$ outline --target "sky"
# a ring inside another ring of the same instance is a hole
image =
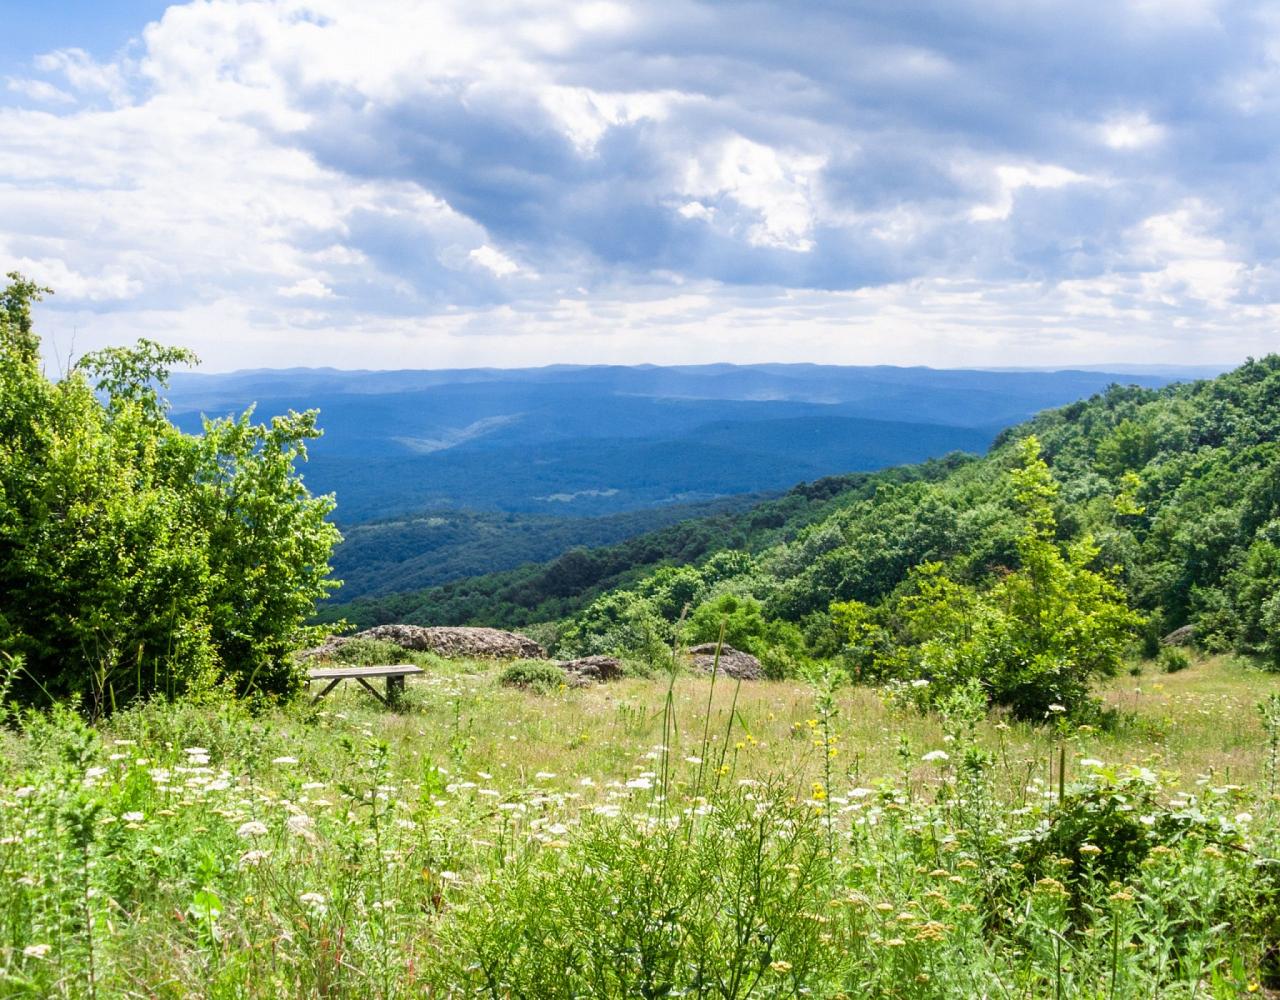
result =
[[[1262,0],[809,0],[628,3],[466,0],[199,0],[191,3],[0,0],[0,271],[17,270],[55,289],[37,314],[50,363],[143,336],[196,349],[206,370],[311,365],[370,368],[789,361],[988,367],[1138,363],[1233,364],[1280,347],[1280,5]]]

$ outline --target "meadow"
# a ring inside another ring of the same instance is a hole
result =
[[[1115,713],[1109,726],[1013,722],[958,694],[927,717],[875,690],[816,681],[743,683],[684,675],[635,678],[584,689],[522,690],[500,685],[501,665],[426,658],[398,711],[386,711],[356,689],[255,713],[231,699],[163,701],[120,711],[95,728],[67,709],[12,718],[0,740],[0,997],[35,997],[1207,997],[1267,995],[1280,967],[1280,826],[1276,806],[1280,679],[1233,658],[1208,658],[1172,675],[1146,669],[1108,681],[1102,695]]]

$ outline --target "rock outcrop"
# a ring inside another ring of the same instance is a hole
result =
[[[567,661],[562,661],[558,664],[564,668],[574,686],[584,686],[591,683],[602,683],[622,677],[624,673],[622,662],[614,657],[598,655]]]
[[[1164,636],[1159,641],[1161,646],[1173,647],[1190,645],[1193,641],[1195,636],[1195,626],[1189,624],[1176,629]]]
[[[756,657],[727,645],[720,646],[720,652],[718,669],[719,673],[735,679],[748,680],[763,680],[765,676],[762,666]],[[694,668],[710,673],[715,663],[717,646],[714,642],[690,647],[687,651]]]
[[[324,645],[302,652],[300,656],[306,659],[331,657],[345,644],[355,639],[371,639],[395,643],[405,649],[432,652],[445,657],[470,657],[488,659],[545,659],[546,652],[541,645],[520,634],[491,628],[473,627],[431,627],[397,624],[388,624],[374,627],[349,637],[332,637]]]

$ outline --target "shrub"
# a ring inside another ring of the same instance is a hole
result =
[[[328,590],[328,558],[339,534],[325,519],[334,501],[310,497],[295,469],[308,441],[318,436],[315,411],[278,417],[266,425],[250,423],[250,415],[206,422],[202,436],[185,435],[169,422],[159,392],[172,366],[194,362],[192,354],[143,340],[131,349],[110,349],[85,356],[65,379],[53,383],[42,372],[29,308],[43,290],[13,274],[0,299],[0,652],[23,657],[26,667],[13,693],[25,701],[75,697],[94,714],[153,693],[173,694],[223,683],[240,692],[288,693],[301,681],[289,655],[308,634],[302,625]]]
[[[557,664],[544,661],[529,660],[514,662],[502,670],[498,681],[505,686],[527,688],[543,694],[556,690],[566,683],[567,676],[565,670]]]
[[[1157,655],[1157,662],[1164,673],[1172,674],[1184,670],[1191,666],[1192,661],[1190,655],[1185,650],[1171,646],[1165,646],[1160,649]]]
[[[632,591],[616,591],[605,595],[593,602],[564,632],[563,647],[572,654],[582,656],[602,654],[626,656],[639,660],[650,670],[669,660],[673,631],[671,625],[659,614],[650,600]]]
[[[342,663],[354,665],[385,665],[406,662],[412,655],[396,643],[390,641],[367,638],[354,638],[339,647],[333,656],[335,660]]]

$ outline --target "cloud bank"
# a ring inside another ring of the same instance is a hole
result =
[[[204,0],[170,8],[117,57],[96,58],[77,48],[36,54],[3,78],[0,101],[0,261],[57,288],[41,319],[65,351],[146,335],[194,346],[212,368],[305,364],[407,368],[596,361],[796,360],[988,365],[1117,362],[1231,362],[1275,348],[1279,313],[1280,17],[1266,0],[1081,0],[1075,3],[945,0],[904,3],[487,2],[483,0]]]

